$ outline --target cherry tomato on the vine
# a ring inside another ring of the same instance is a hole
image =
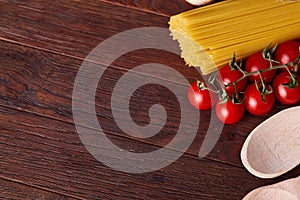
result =
[[[219,120],[225,124],[234,124],[238,122],[243,118],[245,110],[244,107],[244,105],[240,103],[233,103],[231,99],[230,99],[225,103],[221,103],[221,100],[219,100],[216,104],[216,114]]]
[[[242,77],[243,77],[243,73],[241,71],[237,70],[231,70],[230,66],[228,65],[226,65],[219,70],[218,78],[222,81],[224,85],[228,85],[231,84],[236,81]],[[228,95],[233,96],[234,96],[234,94],[241,92],[246,87],[247,83],[247,79],[242,79],[241,81],[236,84],[236,86],[232,85],[233,86],[227,86],[225,89]]]
[[[244,95],[244,103],[246,110],[250,113],[254,115],[263,115],[269,112],[273,107],[275,103],[275,97],[273,92],[268,94],[265,94],[264,97],[264,101],[261,94],[259,90],[257,89],[255,84],[253,83],[249,85],[248,86],[245,90]],[[270,86],[267,86],[267,89],[270,90]]]
[[[228,64],[221,68],[218,73],[210,77],[209,81],[212,85],[197,81],[190,86],[188,93],[188,98],[192,106],[200,110],[206,110],[210,109],[217,103],[215,107],[215,111],[217,118],[225,124],[233,124],[239,122],[243,117],[246,111],[254,115],[263,115],[269,112],[274,106],[276,98],[281,104],[291,105],[300,104],[300,65],[294,66],[300,55],[300,41],[292,40],[283,43],[271,49],[268,47],[262,52],[258,52],[251,55],[246,59],[243,70],[237,69],[235,57],[229,62],[234,63],[234,70]],[[236,99],[240,98],[243,95],[243,103],[235,103]],[[219,95],[221,99],[230,98],[225,102],[217,99]],[[283,72],[277,73],[278,68],[283,69]],[[247,79],[251,83],[247,86]],[[285,70],[287,67],[293,71]],[[294,73],[293,77],[290,73]]]
[[[199,89],[198,85],[198,81],[195,81],[190,87],[188,91],[188,98],[191,104],[196,108],[200,110],[207,110],[213,107],[216,102],[218,98],[217,94],[207,89]],[[212,88],[209,84],[205,84],[207,88]]]
[[[264,59],[262,53],[258,52],[249,56],[246,61],[245,66],[245,71],[250,72],[252,72],[262,70],[269,68],[270,68],[270,63],[268,60]],[[271,71],[262,72],[261,74],[264,82],[267,83],[271,81],[274,77],[276,73],[276,70],[269,70]],[[259,74],[255,74],[248,77],[251,82],[253,82],[257,81],[261,82],[261,78],[260,78]]]
[[[278,45],[278,46],[275,52],[275,60],[280,62],[280,64],[288,64],[289,62],[293,62],[300,54],[299,50],[300,46],[300,42],[293,40],[282,43],[283,44]],[[294,67],[290,65],[289,69],[294,70]],[[298,65],[298,69],[300,66],[300,65]]]
[[[293,105],[298,103],[299,101],[300,103],[300,76],[299,76],[295,74],[296,84],[294,85],[288,85],[291,81],[291,77],[289,73],[287,72],[283,72],[276,76],[276,77],[273,82],[273,88],[275,96],[278,101],[283,104],[289,105]]]

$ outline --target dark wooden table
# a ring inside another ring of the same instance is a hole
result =
[[[58,0],[40,0],[36,1],[22,0],[0,0],[0,199],[195,199],[210,200],[223,199],[238,200],[255,188],[299,175],[299,167],[277,179],[265,180],[254,177],[246,171],[241,162],[239,155],[243,142],[252,129],[265,119],[285,108],[279,104],[266,116],[254,117],[248,114],[241,122],[235,125],[227,125],[219,131],[221,135],[211,152],[206,157],[199,159],[198,153],[209,127],[211,111],[200,112],[199,127],[195,127],[197,134],[190,147],[174,162],[170,162],[166,167],[145,173],[129,173],[109,167],[89,153],[76,130],[72,108],[72,93],[77,72],[88,54],[99,44],[114,35],[134,28],[157,27],[168,29],[169,16],[194,8],[181,0],[166,1],[162,0],[72,0],[68,1]],[[130,153],[143,153],[152,152],[164,147],[175,138],[181,119],[181,113],[177,96],[167,88],[157,84],[147,84],[134,92],[129,103],[130,116],[135,123],[141,126],[147,125],[150,121],[149,110],[151,105],[159,103],[166,109],[167,117],[166,122],[159,134],[145,139],[131,136],[120,129],[114,120],[110,101],[114,87],[121,77],[136,66],[147,63],[159,63],[167,65],[181,73],[189,83],[200,76],[195,69],[185,67],[179,56],[159,49],[139,49],[121,56],[108,66],[98,84],[95,101],[95,106],[99,123],[107,137],[113,144]],[[152,74],[141,74],[155,79],[161,72],[153,67]],[[180,85],[171,74],[165,74],[165,80]],[[160,161],[160,157],[154,157],[148,166]],[[89,62],[103,67],[103,63],[97,63],[97,59]],[[117,161],[124,162],[124,157],[115,157]],[[181,95],[181,100],[187,102],[186,95]],[[127,108],[119,106],[120,113]],[[196,117],[191,114],[189,120]],[[186,135],[192,134],[186,129]]]

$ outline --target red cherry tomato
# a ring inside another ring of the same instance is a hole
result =
[[[286,64],[293,61],[298,57],[300,53],[299,51],[300,46],[300,42],[291,40],[293,41],[288,41],[283,43],[279,45],[278,46],[275,52],[275,60],[280,62],[280,64]],[[294,71],[294,67],[292,66],[288,68]],[[300,65],[298,65],[298,67],[299,69]]]
[[[297,75],[295,75],[298,82],[298,84],[294,87],[289,87],[287,84],[290,82],[291,78],[289,73],[287,72],[283,72],[276,76],[276,77],[273,82],[273,88],[275,96],[278,101],[283,104],[289,105],[293,105],[298,103],[299,101],[300,103],[300,77]]]
[[[270,63],[269,61],[264,59],[262,55],[262,53],[258,52],[259,53],[255,53],[248,57],[245,64],[245,71],[250,72],[252,72],[262,70],[270,67]],[[276,70],[269,70],[271,71],[262,72],[261,74],[264,81],[266,83],[270,82],[274,77],[276,73]],[[248,77],[251,82],[255,82],[255,80],[261,82],[261,80],[259,74],[255,74]],[[274,65],[276,65],[275,63]]]
[[[254,115],[263,115],[269,112],[273,107],[275,103],[275,97],[273,92],[269,94],[266,94],[264,95],[265,101],[263,101],[260,91],[259,92],[255,85],[256,84],[252,83],[245,89],[244,96],[245,101],[244,102],[245,107],[248,112]],[[266,87],[269,89],[270,89],[270,87]]]
[[[216,104],[216,114],[219,120],[225,124],[234,124],[238,122],[243,118],[245,110],[243,104],[236,104],[231,101],[233,100],[229,100],[225,103],[221,103],[221,100],[219,100]]]
[[[241,71],[237,70],[231,70],[230,66],[228,65],[222,67],[219,71],[218,77],[223,83],[225,85],[231,84],[236,81],[242,77],[243,77],[243,73]],[[229,86],[225,88],[226,91],[229,96],[233,96],[233,94],[240,93],[246,87],[247,83],[247,79],[243,79],[243,80],[237,83],[236,86]]]
[[[216,102],[218,98],[217,94],[206,89],[199,89],[198,87],[198,83],[196,80],[190,87],[188,91],[188,98],[191,104],[196,108],[200,110],[207,110],[211,108]],[[210,85],[206,84],[208,86],[206,87],[212,88]]]

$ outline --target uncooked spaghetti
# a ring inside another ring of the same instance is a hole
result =
[[[271,43],[280,43],[284,41],[300,38],[300,1],[257,0],[227,0],[202,7],[197,8],[171,17],[170,22],[170,27],[171,33],[174,39],[178,40],[180,46],[182,51],[182,56],[189,66],[200,67],[203,74],[208,74],[228,63],[234,52],[238,59],[246,57],[253,53],[261,50]]]

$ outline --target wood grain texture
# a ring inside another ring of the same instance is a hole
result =
[[[184,0],[175,0],[171,1],[157,0],[113,0],[108,2],[119,5],[125,5],[125,6],[137,9],[148,12],[152,12],[159,15],[168,16],[174,15],[191,9],[196,8],[196,7],[189,4]]]
[[[3,105],[30,112],[71,123],[73,123],[72,110],[72,93],[75,77],[82,60],[71,58],[57,54],[38,50],[1,41],[1,67],[0,71],[1,83],[0,87],[1,95],[0,103]],[[132,101],[130,110],[134,120],[145,124],[149,123],[148,108],[155,103],[160,103],[169,110],[169,122],[163,131],[167,137],[154,137],[148,140],[141,141],[163,147],[175,134],[180,122],[178,104],[175,97],[170,95],[170,91],[148,87],[137,91]],[[150,51],[146,54],[143,52],[130,54],[116,61],[106,72],[99,86],[96,98],[102,100],[97,102],[97,113],[99,113],[99,120],[104,127],[108,127],[106,131],[115,135],[125,136],[113,120],[110,102],[112,91],[116,83],[123,74],[136,65],[146,63],[149,59]],[[219,141],[214,149],[208,156],[209,158],[242,167],[239,155],[243,142],[252,129],[266,118],[281,110],[284,106],[277,104],[275,108],[268,115],[261,117],[255,117],[248,115],[238,124],[239,128],[235,129],[229,125],[224,127]],[[177,56],[162,52],[151,51],[151,59],[155,62],[166,64],[171,61],[174,68],[184,74],[188,80],[193,81],[194,68],[182,68],[183,63]],[[197,155],[201,144],[208,128],[210,121],[211,111],[202,112],[200,125],[197,136],[191,147],[188,151],[190,154]],[[153,76],[151,73],[147,76]],[[172,101],[166,99],[173,99]]]
[[[58,52],[76,57],[83,58],[98,44],[109,37],[123,31],[135,28],[155,26],[156,27],[168,27],[168,17],[161,16],[150,13],[137,10],[132,10],[128,8],[120,6],[113,6],[107,3],[99,1],[48,1],[44,0],[37,3],[30,1],[11,1],[2,3],[2,7],[0,15],[6,17],[0,19],[0,35],[3,40],[8,40],[27,45]]]
[[[9,177],[39,188],[43,188],[63,194],[86,199],[151,199],[155,198],[166,199],[241,199],[250,189],[263,184],[260,180],[251,176],[243,169],[205,159],[200,160],[193,156],[185,155],[171,165],[161,170],[144,174],[129,174],[115,171],[104,165],[92,157],[86,150],[82,144],[72,124],[4,107],[0,106],[1,127],[0,176],[3,178]],[[138,141],[113,136],[109,138],[116,142],[121,141],[120,145],[124,147],[140,145]],[[239,182],[240,177],[246,177],[250,180],[241,184],[230,184]],[[143,144],[144,149],[152,149],[151,145]]]
[[[140,176],[129,175],[111,170],[96,160],[86,151],[78,137],[73,123],[71,105],[71,93],[77,67],[82,61],[60,55],[46,52],[6,42],[0,42],[6,50],[6,54],[1,54],[1,106],[0,125],[1,129],[1,177],[19,180],[39,188],[44,188],[71,196],[88,199],[131,198],[138,196],[142,199],[149,199],[161,197],[183,199],[187,198],[196,199],[227,199],[239,199],[248,192],[258,186],[269,183],[271,181],[262,181],[253,177],[241,166],[239,158],[239,151],[249,129],[249,121],[255,124],[264,119],[247,116],[238,129],[232,131],[233,126],[226,126],[219,141],[213,151],[203,160],[198,160],[197,155],[208,125],[209,112],[204,113],[196,139],[186,154],[172,165],[160,171]],[[147,140],[137,140],[124,135],[113,122],[108,103],[111,88],[104,82],[115,82],[125,69],[112,66],[102,84],[106,85],[105,90],[96,94],[103,100],[97,102],[97,110],[101,113],[98,117],[108,136],[116,144],[127,150],[140,151],[152,151],[166,144],[176,132],[178,124],[177,105],[175,101],[166,101],[165,91],[152,88],[145,88],[149,96],[159,96],[155,99],[174,112],[170,115],[170,121],[164,129],[164,134]],[[141,123],[148,123],[148,112],[135,108],[131,109],[134,118]],[[139,106],[153,103],[153,99],[145,99],[145,91],[137,92],[133,103]],[[239,181],[241,177],[248,178],[249,182],[242,186],[234,184]],[[156,185],[157,179],[167,179],[167,183]],[[299,167],[286,176],[292,177],[299,172]],[[115,196],[110,193],[114,191],[120,191]],[[218,193],[208,188],[218,188]],[[101,184],[101,192],[95,189]],[[281,108],[277,107],[271,112],[275,112]],[[285,177],[281,177],[272,181],[281,180]]]
[[[13,181],[10,181],[0,178],[0,197],[1,199],[10,200],[21,200],[19,199],[26,200],[40,199],[49,200],[54,200],[52,199],[63,200],[74,199],[76,198],[66,196],[43,190],[22,184],[23,183],[17,183]]]
[[[97,45],[111,36],[129,29],[143,27],[159,27],[168,28],[169,15],[189,9],[191,6],[178,0],[174,1],[141,1],[129,0],[97,1],[70,1],[54,0],[24,1],[0,0],[0,151],[0,177],[5,187],[1,187],[5,198],[17,199],[22,197],[29,199],[41,198],[68,199],[219,199],[239,199],[255,188],[294,176],[299,174],[299,167],[284,176],[271,180],[260,180],[250,175],[242,166],[239,155],[243,142],[252,129],[266,118],[288,107],[278,104],[267,116],[257,117],[247,115],[243,121],[236,125],[225,126],[221,135],[217,144],[205,159],[198,159],[198,153],[208,128],[211,111],[201,112],[200,124],[195,140],[185,154],[173,164],[161,170],[150,173],[138,175],[122,173],[108,168],[89,154],[80,140],[74,125],[72,113],[72,93],[74,81],[79,68],[87,54]],[[164,106],[168,114],[167,122],[161,133],[148,139],[134,138],[122,132],[113,120],[110,102],[113,87],[123,75],[136,66],[151,62],[155,62],[167,65],[178,71],[190,82],[199,77],[194,68],[186,68],[182,60],[177,56],[168,52],[143,49],[143,50],[131,52],[119,58],[110,65],[99,83],[96,95],[96,108],[98,119],[106,134],[114,143],[126,150],[138,152],[149,152],[160,148],[167,144],[176,134],[180,120],[180,112],[176,98],[168,89],[154,85],[144,86],[135,92],[130,103],[130,113],[136,124],[143,125],[150,123],[148,111],[152,103],[159,103]],[[135,74],[139,76],[152,78],[161,73],[154,70],[150,73]],[[162,78],[180,85],[179,76]],[[96,67],[106,68],[101,63],[93,63]],[[11,193],[20,189],[19,193]]]

